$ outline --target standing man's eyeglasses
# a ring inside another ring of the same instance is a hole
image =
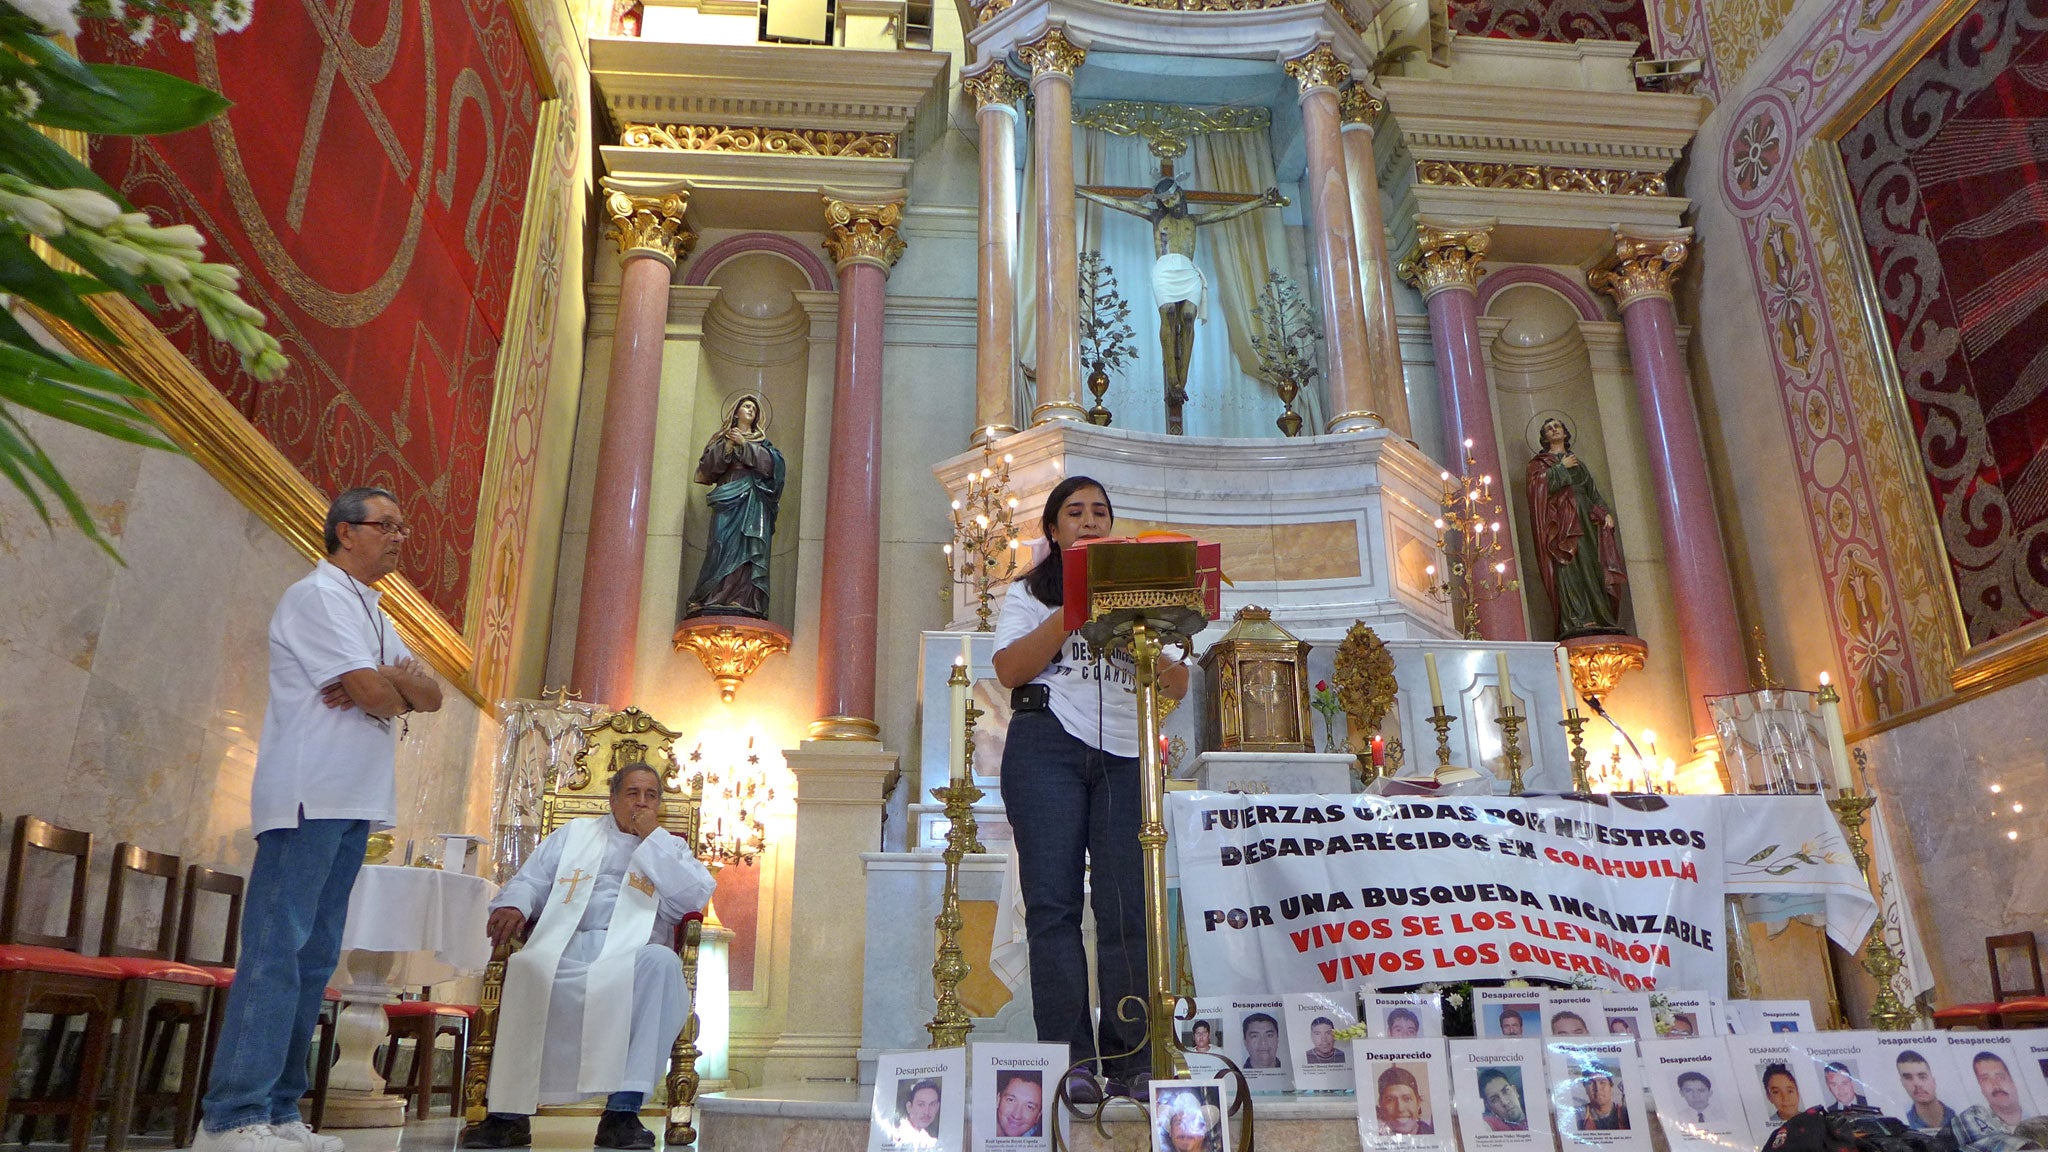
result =
[[[415,529],[412,525],[401,522],[379,520],[377,521],[342,521],[347,524],[372,527],[376,528],[385,535],[405,537],[410,536]]]

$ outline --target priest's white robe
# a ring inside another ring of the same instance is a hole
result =
[[[630,1033],[623,1081],[605,1091],[650,1092],[665,1072],[670,1051],[689,1013],[679,959],[669,945],[682,918],[707,906],[715,881],[682,840],[659,828],[648,836],[644,853],[641,839],[619,829],[610,815],[590,818],[604,822],[604,860],[575,931],[561,954],[548,1007],[538,1098],[540,1104],[576,1103],[594,1094],[577,1089],[583,1054],[584,985],[588,969],[602,951],[629,860],[653,882],[657,895],[656,920],[649,940],[635,955]],[[572,823],[547,836],[491,904],[491,909],[516,908],[530,919],[563,901],[550,899]],[[501,1006],[501,1014],[521,1010],[509,1001]]]

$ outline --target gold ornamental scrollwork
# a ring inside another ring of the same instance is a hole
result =
[[[684,620],[672,638],[675,649],[694,653],[719,687],[722,700],[732,702],[740,686],[772,655],[789,652],[791,641],[789,632],[770,622],[749,620],[732,617],[701,617]]]
[[[1474,290],[1483,271],[1483,260],[1490,245],[1492,221],[1468,224],[1432,223],[1417,219],[1417,247],[1399,265],[1396,272],[1427,298],[1444,289],[1458,288]]]
[[[1266,107],[1228,107],[1200,108],[1113,99],[1073,116],[1074,125],[1121,136],[1143,138],[1154,155],[1164,158],[1176,158],[1185,154],[1192,136],[1203,133],[1263,131],[1271,126],[1271,112]]]
[[[654,195],[638,195],[612,188],[607,194],[606,207],[611,220],[609,234],[622,258],[638,253],[648,254],[664,261],[672,268],[694,243],[697,237],[682,226],[688,200],[687,193],[675,192]]]
[[[906,245],[898,233],[902,210],[901,201],[855,202],[827,196],[823,198],[827,227],[824,246],[831,254],[837,267],[843,268],[851,263],[869,263],[887,271],[901,255]]]
[[[1286,73],[1296,81],[1304,95],[1316,89],[1326,87],[1339,91],[1350,76],[1350,69],[1327,43],[1320,43],[1308,52],[1284,61],[1283,66]]]
[[[1325,0],[1113,0],[1126,6],[1169,11],[1192,12],[1245,12],[1295,7],[1323,3]],[[1367,23],[1363,21],[1344,3],[1331,4],[1347,25],[1362,36],[1367,36]],[[990,0],[991,5],[999,3],[1005,8],[1011,0]]]
[[[1671,300],[1673,281],[1687,258],[1692,232],[1691,228],[1628,231],[1615,227],[1612,251],[1587,274],[1592,289],[1612,295],[1623,310],[1638,300],[1655,297]]]
[[[1346,85],[1340,90],[1339,97],[1342,121],[1347,124],[1372,124],[1385,112],[1385,102],[1374,95],[1364,83],[1354,82]]]
[[[1645,668],[1648,647],[1644,641],[1632,635],[1578,637],[1564,642],[1576,691],[1581,697],[1596,700],[1605,698],[1625,674]]]
[[[1047,29],[1037,40],[1017,48],[1017,55],[1034,76],[1056,73],[1071,79],[1086,58],[1086,50],[1070,41],[1060,27],[1052,27]]]
[[[676,151],[697,151],[796,156],[895,159],[900,139],[895,133],[875,133],[820,129],[674,124],[665,125],[629,123],[620,135],[621,146]]]
[[[1421,184],[1431,186],[1589,193],[1628,196],[1663,196],[1668,194],[1667,177],[1658,173],[1627,170],[1463,161],[1425,160],[1417,162],[1417,178]]]
[[[961,88],[974,102],[977,110],[996,105],[1015,105],[1027,92],[1027,85],[1001,61],[992,61],[979,72],[961,75]]]

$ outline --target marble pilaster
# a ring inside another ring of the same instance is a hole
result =
[[[1307,160],[1303,186],[1308,199],[1309,231],[1315,263],[1325,339],[1330,418],[1326,421],[1325,432],[1351,432],[1384,425],[1382,414],[1375,408],[1360,287],[1351,192],[1346,170],[1338,92],[1350,71],[1327,44],[1319,44],[1310,51],[1282,62],[1285,71],[1297,81]]]
[[[1084,48],[1071,42],[1057,25],[1029,44],[1018,48],[1018,56],[1031,71],[1030,91],[1034,101],[1032,145],[1036,160],[1032,207],[1042,227],[1036,261],[1036,401],[1031,417],[1033,425],[1052,420],[1082,420],[1078,319],[1078,262],[1072,144],[1073,77],[1087,54]]]
[[[1688,254],[1692,229],[1616,229],[1610,254],[1588,274],[1591,286],[1616,298],[1627,338],[1662,527],[1695,735],[1713,732],[1704,701],[1707,696],[1746,691],[1748,683],[1730,572],[1723,546],[1696,412],[1678,340],[1671,285]]]
[[[1480,334],[1476,287],[1485,254],[1490,244],[1493,221],[1417,217],[1417,249],[1402,262],[1401,272],[1425,297],[1436,358],[1448,468],[1454,472],[1470,470],[1495,477],[1495,491],[1505,497],[1511,486],[1505,473],[1493,419],[1486,350]],[[1519,595],[1501,595],[1478,603],[1480,635],[1488,640],[1526,640],[1528,636]],[[1510,552],[1506,577],[1517,579],[1518,560]]]
[[[678,258],[689,250],[696,237],[682,227],[689,195],[680,182],[656,186],[605,179],[605,207],[611,219],[610,234],[623,261],[618,313],[612,348],[578,615],[571,683],[587,701],[623,707],[632,697],[653,470],[656,416],[670,285]]]
[[[1406,394],[1392,294],[1393,278],[1378,182],[1375,148],[1376,122],[1385,110],[1383,101],[1361,82],[1346,85],[1340,96],[1343,148],[1355,230],[1356,255],[1364,313],[1369,398],[1388,428],[1403,436],[1413,436]]]
[[[980,206],[977,241],[977,288],[976,425],[970,443],[976,447],[1017,430],[1013,408],[1012,377],[1015,359],[1015,269],[1017,230],[1015,130],[1025,86],[1002,61],[990,61],[962,77],[962,87],[976,102],[980,144]]]

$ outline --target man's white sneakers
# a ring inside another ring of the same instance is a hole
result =
[[[268,1124],[252,1124],[217,1132],[201,1127],[194,1141],[192,1152],[301,1152],[301,1145],[280,1134]]]
[[[293,1121],[285,1124],[271,1126],[270,1131],[273,1138],[284,1142],[296,1152],[344,1152],[344,1143],[340,1138],[317,1133],[301,1121]]]

